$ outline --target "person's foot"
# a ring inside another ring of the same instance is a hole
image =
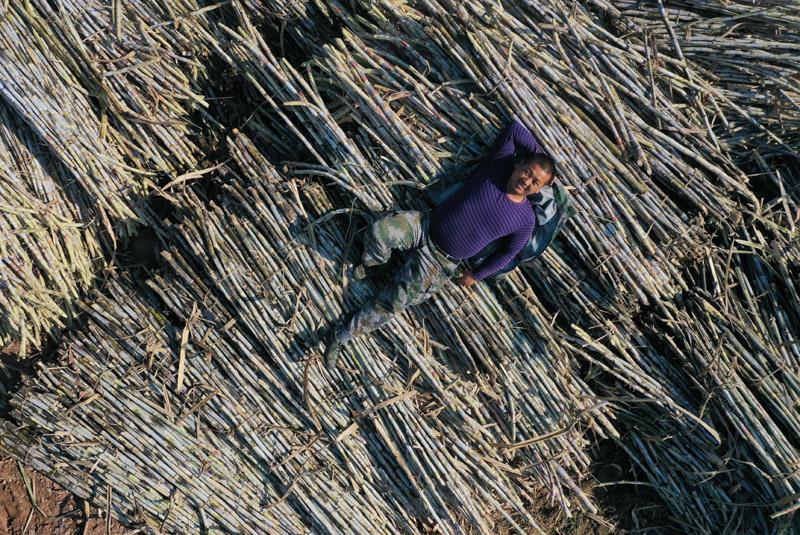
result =
[[[360,264],[354,268],[354,272],[353,272],[355,280],[363,280],[366,276],[366,269],[364,265]]]
[[[336,329],[332,329],[327,337],[324,355],[324,359],[325,367],[330,371],[335,370],[341,351],[343,344],[338,339],[336,335],[337,333]]]

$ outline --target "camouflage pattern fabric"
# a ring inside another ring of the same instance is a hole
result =
[[[429,238],[428,220],[416,211],[405,211],[389,215],[373,223],[367,231],[362,262],[366,267],[379,265],[388,261],[393,250],[412,251],[404,266],[397,274],[392,285],[385,287],[379,294],[368,301],[350,320],[342,330],[351,336],[359,336],[380,328],[396,314],[409,306],[418,304],[428,299],[442,288],[446,282],[458,274],[458,263],[437,250]]]

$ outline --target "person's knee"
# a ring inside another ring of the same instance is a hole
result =
[[[365,266],[370,267],[381,264],[385,260],[388,253],[388,249],[383,238],[384,231],[382,225],[382,221],[375,221],[365,230],[365,241],[362,256],[362,262]]]
[[[380,238],[383,221],[379,220],[380,221],[376,221],[369,225],[365,234],[367,239],[374,243]]]
[[[397,225],[396,217],[388,216],[372,223],[368,231],[368,237],[374,245],[383,248],[389,246],[391,241],[391,236]]]

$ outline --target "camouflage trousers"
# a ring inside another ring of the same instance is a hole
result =
[[[379,265],[388,261],[393,250],[412,251],[404,266],[396,275],[392,284],[385,287],[379,294],[368,301],[362,307],[339,332],[339,339],[343,341],[378,329],[390,320],[394,314],[428,299],[441,289],[447,281],[456,276],[458,271],[458,261],[438,251],[430,239],[428,221],[418,211],[404,211],[389,215],[373,223],[367,230],[362,262],[366,267]]]

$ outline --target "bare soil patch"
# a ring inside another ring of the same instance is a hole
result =
[[[26,468],[39,510],[34,507],[23,477],[15,460],[8,457],[0,457],[0,535],[107,535],[105,514],[39,473]],[[133,533],[112,517],[110,535],[120,535]]]

